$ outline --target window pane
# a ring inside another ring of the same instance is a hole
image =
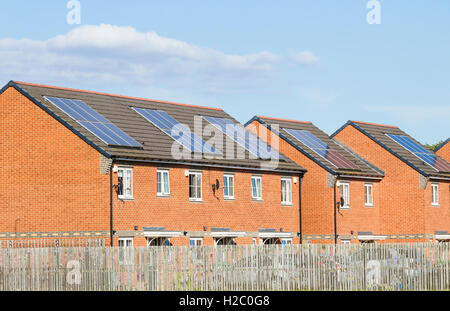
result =
[[[229,196],[232,197],[234,196],[234,176],[230,176],[229,179]]]
[[[161,172],[157,172],[157,193],[161,193]]]
[[[170,193],[169,180],[169,173],[167,172],[163,172],[162,177],[163,175],[164,194],[168,194]]]
[[[255,197],[253,198],[257,197],[256,188],[256,182],[255,178],[253,178],[251,179],[252,185],[252,197]]]
[[[224,176],[224,181],[223,179],[224,185],[224,196],[229,196],[228,189],[228,177],[226,176]]]

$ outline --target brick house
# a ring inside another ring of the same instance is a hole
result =
[[[265,149],[256,154],[254,144],[264,147],[264,143],[249,135],[244,143],[234,139],[247,134],[241,124],[237,127],[239,134],[232,138],[219,129],[221,121],[235,125],[239,123],[221,109],[203,107],[11,81],[0,90],[0,160],[4,177],[0,194],[0,239],[23,238],[61,238],[98,237],[117,245],[199,245],[261,243],[298,243],[300,239],[301,181],[306,170],[275,151]]]
[[[385,172],[385,176],[378,186],[381,192],[380,203],[380,217],[381,231],[392,239],[413,240],[417,241],[444,240],[450,239],[450,209],[449,205],[450,165],[445,161],[396,126],[383,125],[356,121],[349,121],[330,136],[349,146],[349,147]]]
[[[338,243],[367,242],[384,239],[379,221],[380,203],[379,183],[383,178],[384,172],[370,163],[343,144],[332,139],[324,132],[310,122],[288,120],[256,116],[246,123],[246,128],[261,136],[271,138],[275,136],[279,138],[279,150],[308,171],[302,182],[302,214],[304,239],[316,242],[327,243]],[[271,135],[266,135],[267,130]]]
[[[437,155],[444,159],[448,162],[450,161],[450,138],[447,139],[447,140],[443,142],[438,146],[436,148],[434,151]]]

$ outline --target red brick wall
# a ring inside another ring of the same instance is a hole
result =
[[[447,161],[448,162],[450,162],[450,142],[448,142],[448,143],[438,150],[436,154]]]
[[[107,175],[100,175],[100,154],[48,114],[10,86],[0,97],[0,162],[2,170],[2,180],[0,192],[0,232],[29,232],[109,230],[109,219],[108,198],[109,180]]]
[[[56,232],[79,231],[110,231],[109,176],[100,173],[100,154],[68,129],[13,88],[8,88],[0,97],[0,160],[3,176],[0,192],[0,232]],[[134,201],[120,201],[114,194],[114,230],[133,232],[136,225],[141,232],[143,226],[164,227],[169,230],[203,231],[203,225],[209,231],[211,227],[225,227],[235,231],[257,232],[259,228],[283,228],[284,232],[299,232],[298,183],[293,185],[293,206],[281,206],[281,174],[254,172],[262,175],[262,202],[253,202],[251,196],[251,171],[235,171],[235,201],[224,201],[222,187],[213,195],[211,185],[217,178],[223,186],[223,170],[204,168],[202,181],[203,203],[189,203],[188,180],[184,173],[188,167],[170,167],[170,198],[159,198],[156,194],[156,166],[134,163],[133,168]],[[188,244],[188,239],[174,238],[173,244]],[[235,239],[239,243],[251,243],[252,239],[248,237]],[[145,245],[145,239],[139,236],[135,241],[135,245]],[[213,244],[213,238],[205,238],[204,244]],[[117,184],[117,173],[113,180]]]
[[[302,186],[302,212],[303,234],[308,235],[334,235],[334,189],[327,187],[327,175],[325,170],[316,163],[304,155],[284,140],[279,139],[279,151],[301,166],[307,169]],[[341,210],[337,215],[337,227],[338,235],[350,235],[352,230],[356,236],[358,231],[370,231],[377,235],[380,231],[379,218],[379,186],[377,182],[373,182],[374,204],[372,208],[365,207],[364,202],[364,180],[350,180],[350,210]],[[265,131],[265,127],[255,121],[248,126],[248,129],[256,133],[263,139],[271,143],[271,139],[274,134],[267,130],[267,136]],[[340,198],[338,186],[336,192],[337,202]],[[333,242],[333,239],[327,242]]]
[[[379,187],[381,195],[380,200],[380,206],[381,226],[383,234],[434,234],[434,231],[445,231],[450,229],[449,186],[449,182],[440,182],[439,189],[439,193],[440,207],[432,207],[431,202],[431,186],[428,182],[426,189],[420,189],[419,184],[419,173],[392,154],[380,146],[358,130],[352,126],[348,126],[343,130],[337,134],[335,138],[347,145],[356,152],[381,169],[385,172],[385,177],[380,183]]]
[[[206,168],[202,169],[202,203],[189,201],[189,178],[185,176],[185,170],[189,170],[189,167],[171,167],[169,172],[170,188],[170,198],[157,197],[156,189],[157,177],[157,167],[135,163],[133,168],[134,182],[134,201],[128,201],[114,200],[115,220],[115,230],[133,230],[134,226],[138,226],[140,231],[144,227],[163,227],[167,230],[182,231],[202,231],[205,225],[210,232],[211,227],[220,228],[228,228],[232,231],[238,231],[257,232],[259,228],[273,228],[278,230],[282,227],[284,232],[299,232],[298,183],[293,185],[293,206],[281,206],[281,175],[271,173],[262,173],[262,201],[252,201],[251,192],[251,172],[235,171],[235,200],[223,200],[223,171],[215,169]],[[211,186],[218,178],[221,186],[214,195]],[[238,238],[236,242],[251,242],[251,238]],[[135,243],[142,243],[143,239],[138,239]],[[114,178],[116,182],[117,173]]]

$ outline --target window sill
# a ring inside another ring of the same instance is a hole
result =
[[[235,198],[234,197],[230,197],[228,198],[224,198],[224,201],[235,201]]]
[[[345,207],[339,207],[340,210],[348,210],[352,209],[348,206],[343,206]]]
[[[192,203],[203,203],[203,200],[201,199],[189,199],[189,202]]]
[[[136,200],[132,197],[118,197],[118,200],[123,201],[133,201]]]
[[[252,198],[252,201],[255,202],[262,202],[263,200],[262,199]]]
[[[365,204],[365,207],[369,208],[373,208],[375,206],[372,204]]]
[[[293,203],[281,203],[282,206],[293,206]]]
[[[170,194],[157,194],[157,197],[160,198],[170,198]]]
[[[438,204],[432,204],[432,207],[440,207],[440,205]]]

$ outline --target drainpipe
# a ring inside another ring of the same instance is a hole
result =
[[[303,175],[299,175],[299,227],[300,239],[300,243],[301,245],[303,241],[302,232],[302,181]]]
[[[336,192],[336,188],[337,178],[334,183],[334,239],[336,245],[337,243],[337,209]]]
[[[113,169],[114,161],[112,161],[110,169],[110,246],[113,247],[113,205]]]

